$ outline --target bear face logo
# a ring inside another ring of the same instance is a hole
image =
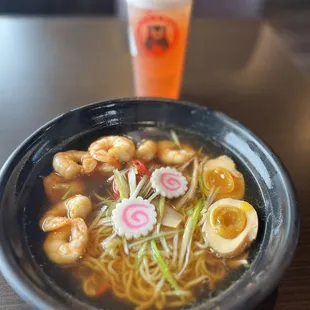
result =
[[[168,40],[166,36],[166,26],[164,25],[149,25],[148,28],[148,32],[147,37],[145,41],[145,45],[147,49],[156,53],[155,49],[160,49],[162,53],[163,51],[169,48],[169,44]]]
[[[151,15],[147,15],[139,21],[136,30],[136,36],[138,44],[140,50],[150,55],[157,56],[162,56],[172,48],[173,48],[177,40],[178,34],[178,29],[176,24],[171,18],[162,16]]]

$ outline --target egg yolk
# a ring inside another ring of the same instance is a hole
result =
[[[218,235],[226,239],[234,239],[243,231],[245,227],[247,222],[247,218],[245,212],[241,209],[236,207],[230,206],[223,206],[217,208],[212,212],[211,219],[211,223]]]
[[[209,189],[214,188],[218,188],[218,193],[220,194],[224,194],[232,192],[234,189],[234,181],[232,176],[230,172],[224,168],[219,167],[209,171],[209,172],[206,177],[206,184]]]

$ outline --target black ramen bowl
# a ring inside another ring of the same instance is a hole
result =
[[[48,262],[42,252],[43,233],[39,229],[38,222],[44,199],[44,195],[41,176],[46,175],[50,172],[53,155],[61,150],[72,149],[86,149],[90,142],[103,135],[133,132],[140,130],[166,130],[173,129],[207,145],[215,152],[224,152],[233,158],[244,175],[246,183],[246,197],[256,208],[259,218],[259,233],[257,239],[250,249],[251,266],[243,271],[233,280],[222,285],[212,294],[200,296],[197,303],[185,306],[184,309],[251,309],[266,297],[276,286],[292,259],[298,241],[299,221],[295,194],[290,180],[280,161],[266,145],[250,131],[224,114],[191,104],[167,100],[151,99],[121,99],[92,104],[75,110],[60,116],[40,128],[18,147],[1,169],[0,180],[0,269],[7,281],[23,299],[37,309],[126,309],[110,301],[100,302],[87,298],[79,292],[66,273]]]

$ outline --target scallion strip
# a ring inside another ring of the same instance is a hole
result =
[[[191,209],[187,209],[186,212],[187,215],[191,215],[193,213],[194,209],[195,208],[189,208]]]
[[[206,197],[205,187],[203,182],[203,178],[202,175],[199,175],[198,177],[198,181],[201,193],[204,198]]]
[[[130,197],[133,194],[137,186],[136,181],[136,175],[133,167],[131,167],[128,173],[128,180],[130,192]]]
[[[110,216],[112,215],[112,211],[116,208],[116,204],[120,202],[120,199],[118,199],[118,200],[111,204],[106,211],[106,216]]]
[[[187,203],[187,201],[191,200],[194,198],[196,191],[196,190],[198,183],[198,174],[199,166],[197,157],[195,157],[193,165],[193,171],[189,188],[185,195],[178,201],[176,207],[175,205],[176,210],[178,210]]]
[[[92,195],[97,199],[100,201],[97,205],[98,206],[102,205],[103,204],[107,205],[109,207],[116,202],[115,201],[113,198],[113,200],[108,198],[105,198],[99,195],[94,191],[93,191]]]
[[[104,201],[105,199],[105,198],[99,195],[94,191],[93,192],[93,196],[99,200],[100,201]]]
[[[162,221],[163,215],[164,215],[165,205],[165,197],[163,196],[160,197],[159,206],[159,210],[160,218],[159,223],[163,222]]]
[[[181,148],[181,144],[177,135],[175,131],[173,130],[170,131],[171,138],[176,145],[180,148]]]
[[[164,232],[159,234],[147,237],[143,239],[130,244],[128,247],[129,247],[129,249],[133,248],[133,247],[143,243],[147,241],[153,240],[156,239],[163,237],[164,237],[176,234],[184,230],[176,230],[174,231]]]
[[[67,191],[61,198],[61,200],[66,200],[70,193],[71,193],[72,189],[72,187],[70,187]]]
[[[154,192],[148,199],[149,202],[153,202],[151,201],[156,198],[159,194],[158,192]]]
[[[142,260],[143,254],[145,253],[146,245],[147,247],[147,242],[145,242],[141,247],[137,255],[136,263],[135,264],[136,268],[138,268]]]
[[[148,180],[148,176],[146,175],[144,175],[138,184],[134,192],[130,197],[131,198],[136,198],[139,193],[147,180]]]
[[[157,247],[155,240],[152,240],[151,242],[151,246],[153,254],[154,257],[158,264],[159,268],[163,274],[166,279],[174,290],[179,290],[179,287],[176,281],[170,272],[165,262],[161,256]]]
[[[115,177],[117,187],[120,194],[121,199],[128,198],[127,185],[124,179],[118,170],[114,170],[113,172]]]
[[[193,213],[188,220],[186,224],[182,240],[181,248],[179,258],[179,266],[181,269],[188,245],[191,241],[196,227],[199,219],[200,213],[203,205],[203,201],[202,199],[198,201],[196,205]]]

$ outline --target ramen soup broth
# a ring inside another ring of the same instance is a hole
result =
[[[160,234],[179,230],[178,239],[177,256],[173,258],[173,241],[175,235],[168,235],[164,237],[170,251],[166,256],[164,246],[159,238],[148,240],[142,258],[138,259],[138,253],[144,243],[129,249],[129,255],[123,252],[125,248],[123,242],[130,244],[144,239],[156,232],[158,221],[147,235],[123,241],[127,238],[116,235],[114,223],[104,228],[105,232],[96,239],[90,232],[86,252],[73,264],[56,264],[51,262],[42,248],[46,235],[38,224],[42,217],[52,204],[45,195],[41,177],[37,179],[30,195],[38,197],[36,208],[25,208],[25,217],[24,227],[30,249],[35,260],[47,275],[60,287],[81,301],[97,308],[112,309],[129,309],[138,308],[139,300],[148,309],[167,307],[190,307],[193,302],[199,302],[217,295],[220,291],[224,290],[238,280],[247,269],[254,259],[259,248],[264,224],[261,220],[264,216],[262,209],[263,205],[259,187],[255,179],[248,172],[244,164],[229,151],[214,141],[180,130],[176,130],[177,137],[182,144],[188,144],[195,150],[195,154],[202,158],[206,155],[211,159],[226,155],[234,161],[237,169],[244,177],[245,191],[240,199],[247,202],[257,210],[259,220],[258,236],[251,246],[232,258],[223,257],[211,248],[201,248],[200,253],[194,242],[200,242],[203,246],[203,240],[200,236],[202,227],[198,224],[202,219],[200,215],[193,234],[188,264],[185,268],[185,273],[178,278],[177,274],[181,271],[177,263],[170,264],[174,258],[178,262],[182,245],[182,240],[187,222],[183,220],[176,229],[160,225]],[[111,178],[96,172],[89,175],[81,176],[76,179],[84,182],[85,188],[81,194],[91,198],[94,210],[85,219],[88,229],[92,227],[100,209],[104,204],[94,197],[94,192],[104,198],[113,201],[113,190],[111,183],[106,180]],[[155,141],[172,140],[170,131],[151,128],[144,128],[140,130],[130,130],[119,135],[131,137],[137,144],[144,139],[149,139]],[[142,264],[149,265],[149,270],[143,269],[144,273],[153,269],[159,279],[152,281],[168,294],[161,298],[154,293],[155,288],[144,279],[139,273],[139,268]],[[91,135],[82,137],[77,141],[70,142],[64,146],[64,150],[87,150],[90,144],[101,136],[99,132],[97,136]],[[100,261],[100,243],[113,234],[118,241],[115,253],[111,256],[106,256]],[[195,197],[191,201],[189,208],[181,208],[175,211],[188,218],[192,216],[196,205],[201,201],[203,207],[207,198],[202,197],[197,184]],[[177,284],[178,289],[172,287],[167,278],[158,267],[160,263],[154,256],[154,242],[162,260],[169,268],[169,272]],[[127,298],[124,287],[131,277],[135,278],[134,282],[145,288],[146,300],[138,289],[130,293],[131,297]],[[166,165],[156,158],[145,165],[152,170],[169,166],[179,169],[183,165]],[[48,158],[49,166],[39,165],[40,176],[47,176],[52,170],[52,155]],[[189,188],[193,169],[193,162],[181,172],[187,179]],[[109,274],[115,272],[118,283],[115,292],[110,281],[109,277],[105,277],[105,273]],[[182,197],[169,199],[165,197],[165,206],[174,207]],[[157,221],[160,217],[158,207],[160,199],[158,195],[152,202],[156,205]],[[197,265],[198,260],[200,264],[206,264],[207,274],[199,271],[202,267]],[[186,291],[183,297],[173,292],[177,290]],[[98,290],[106,283],[107,289],[97,294]],[[204,280],[194,283],[196,278],[206,276]],[[185,289],[185,283],[194,282],[191,287]],[[221,221],[230,221],[230,218],[222,217]],[[89,259],[95,261],[89,269]],[[186,256],[179,266],[184,267]],[[101,263],[105,271],[99,271]],[[127,164],[118,170],[131,166]],[[104,135],[109,136],[105,130]],[[117,259],[112,259],[115,254]],[[39,214],[38,209],[43,210]]]

